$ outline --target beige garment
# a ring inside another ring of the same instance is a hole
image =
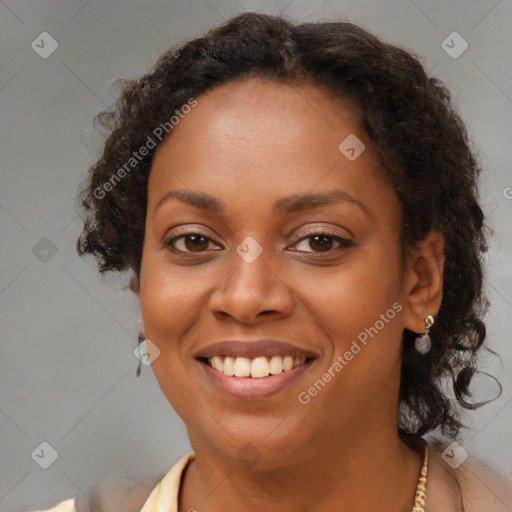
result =
[[[71,498],[59,503],[58,505],[51,509],[50,509],[35,511],[33,512],[77,512],[76,506],[76,498]]]
[[[178,496],[180,485],[182,475],[187,466],[195,457],[195,453],[189,453],[179,460],[168,472],[161,480],[153,490],[144,505],[140,512],[178,512]]]
[[[182,474],[190,461],[192,461],[195,457],[194,453],[189,453],[172,466],[152,491],[140,512],[178,512],[178,496]],[[76,498],[73,498],[60,502],[55,508],[33,512],[80,512],[76,507]]]

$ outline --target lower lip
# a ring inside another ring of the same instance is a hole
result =
[[[215,370],[207,364],[199,361],[199,363],[208,378],[225,393],[236,398],[247,400],[256,400],[270,397],[285,389],[299,379],[302,374],[307,371],[315,360],[314,359],[306,363],[293,369],[278,374],[260,378],[227,376]]]

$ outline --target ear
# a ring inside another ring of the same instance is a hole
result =
[[[419,244],[418,249],[410,249],[406,265],[404,283],[405,302],[404,306],[404,327],[419,334],[425,332],[424,318],[431,313],[435,318],[439,311],[442,300],[444,263],[445,259],[444,252],[444,238],[439,232],[432,230]]]

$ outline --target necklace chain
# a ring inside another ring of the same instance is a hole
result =
[[[426,497],[426,485],[427,471],[429,452],[428,444],[425,443],[424,456],[423,466],[422,467],[416,490],[414,506],[411,512],[424,512],[424,508]]]

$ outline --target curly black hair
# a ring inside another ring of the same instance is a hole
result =
[[[462,409],[473,409],[483,404],[471,404],[469,385],[477,369],[477,357],[486,337],[485,316],[489,303],[483,292],[483,253],[487,251],[487,231],[491,233],[478,202],[478,179],[481,168],[461,118],[452,104],[449,91],[438,78],[428,76],[415,53],[384,41],[349,22],[292,23],[282,17],[244,12],[200,37],[169,50],[158,59],[152,71],[137,79],[122,80],[123,89],[114,107],[95,116],[96,126],[108,131],[101,158],[91,167],[78,195],[85,225],[77,243],[78,254],[92,253],[97,259],[100,272],[130,270],[139,278],[147,201],[147,183],[153,156],[164,134],[172,137],[173,122],[196,97],[221,84],[255,78],[293,85],[310,84],[321,88],[334,97],[351,101],[353,108],[358,110],[360,125],[374,145],[382,173],[397,193],[403,212],[401,239],[402,255],[433,230],[440,232],[445,240],[445,260],[442,305],[431,332],[432,350],[421,356],[414,348],[415,333],[404,328],[398,428],[400,434],[423,435],[436,429],[453,439],[460,435]],[[441,388],[445,379],[452,383],[454,398]]]

